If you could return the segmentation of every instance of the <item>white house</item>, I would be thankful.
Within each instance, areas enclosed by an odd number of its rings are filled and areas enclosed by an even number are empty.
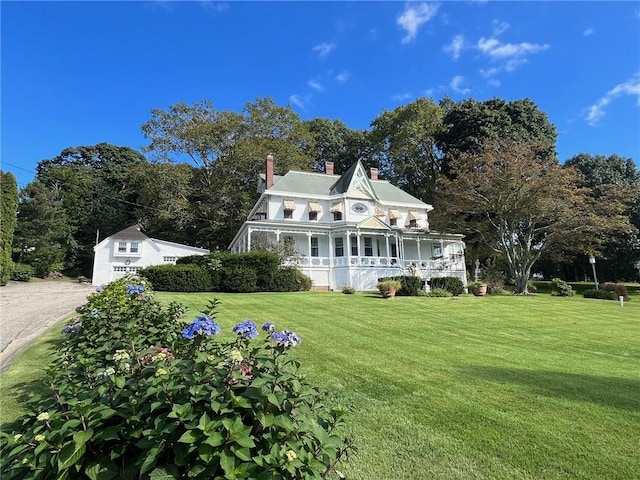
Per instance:
[[[209,250],[151,238],[142,233],[138,226],[131,226],[106,238],[94,246],[94,258],[92,284],[97,285],[107,284],[129,273],[134,273],[143,268],[154,265],[174,264],[179,257],[209,253]]]
[[[315,289],[336,290],[348,285],[360,290],[374,290],[379,276],[416,275],[427,281],[434,277],[453,276],[460,278],[466,284],[463,235],[438,233],[429,230],[428,213],[434,208],[385,181],[378,179],[377,169],[371,169],[369,177],[359,160],[342,176],[333,174],[333,164],[327,161],[325,173],[289,171],[285,176],[274,176],[273,157],[267,156],[266,174],[260,176],[258,190],[261,196],[229,247],[232,252],[245,252],[251,250],[252,241],[260,236],[274,242],[293,241],[300,255],[297,266],[313,280]]]

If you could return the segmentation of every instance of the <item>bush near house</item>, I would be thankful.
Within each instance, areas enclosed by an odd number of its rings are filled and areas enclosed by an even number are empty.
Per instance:
[[[382,277],[378,278],[378,283],[392,280],[395,281],[399,281],[401,285],[401,289],[396,292],[396,295],[403,296],[418,296],[423,288],[423,282],[420,277],[412,276],[394,276],[392,277]]]
[[[142,269],[139,273],[150,281],[156,290],[161,291],[190,292],[206,292],[212,290],[212,285],[211,278],[208,271],[204,268],[196,265],[160,265],[158,266],[153,266]]]
[[[30,399],[30,412],[4,426],[0,438],[0,476],[4,479],[55,480],[106,479],[250,478],[263,479],[326,478],[351,448],[350,442],[335,432],[343,423],[344,409],[326,407],[324,393],[310,386],[299,371],[300,365],[288,352],[302,341],[293,331],[275,331],[275,326],[267,322],[262,327],[264,338],[258,341],[258,328],[252,321],[242,321],[233,328],[236,338],[226,341],[212,340],[222,329],[216,322],[217,300],[210,301],[208,307],[188,325],[180,321],[185,308],[174,302],[163,308],[154,298],[144,278],[130,277],[111,282],[101,293],[93,294],[78,316],[61,331],[68,336],[47,374],[52,394]]]
[[[179,258],[175,266],[171,265],[162,266],[168,269],[190,265],[205,269],[209,276],[210,284],[209,291],[237,293],[305,291],[311,289],[312,280],[294,267],[282,267],[280,257],[275,253],[258,251],[245,253],[215,252],[205,255],[197,255]],[[152,282],[157,291],[179,291],[173,289],[171,285],[165,282],[157,283],[150,269],[145,269],[144,273]]]
[[[431,289],[443,289],[448,291],[452,293],[452,295],[461,295],[464,291],[464,284],[459,278],[455,277],[433,277],[430,281],[430,285]]]

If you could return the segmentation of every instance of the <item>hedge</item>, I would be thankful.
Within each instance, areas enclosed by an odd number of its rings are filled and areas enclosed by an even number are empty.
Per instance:
[[[191,292],[202,292],[211,291],[211,278],[208,272],[205,268],[195,265],[161,265],[157,266],[152,266],[141,270],[139,274],[147,278],[151,283],[156,291]]]
[[[455,277],[433,277],[430,281],[430,285],[431,289],[444,289],[450,292],[454,295],[459,295],[464,293],[464,283],[459,278]]]
[[[395,276],[393,277],[382,277],[378,278],[378,282],[383,282],[389,280],[395,280],[401,282],[401,289],[395,294],[401,296],[418,296],[420,291],[423,289],[423,282],[420,277],[412,276]]]

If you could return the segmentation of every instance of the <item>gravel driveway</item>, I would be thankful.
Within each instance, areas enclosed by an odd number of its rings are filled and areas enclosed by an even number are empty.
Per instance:
[[[6,286],[0,287],[0,372],[6,368],[12,359],[40,335],[52,326],[74,313],[76,307],[85,303],[88,295],[96,290],[89,284],[83,284],[60,280],[53,281],[9,282]]]

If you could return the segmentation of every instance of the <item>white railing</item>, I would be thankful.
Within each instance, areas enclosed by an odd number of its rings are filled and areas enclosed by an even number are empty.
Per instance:
[[[423,277],[430,277],[433,273],[444,272],[465,272],[465,267],[464,262],[460,258],[450,259],[422,260],[416,259],[405,259],[402,263],[399,258],[391,257],[359,256],[334,257],[332,260],[328,257],[302,257],[298,259],[297,265],[303,267],[346,267],[350,266],[392,268],[400,268],[409,275],[417,267]]]

